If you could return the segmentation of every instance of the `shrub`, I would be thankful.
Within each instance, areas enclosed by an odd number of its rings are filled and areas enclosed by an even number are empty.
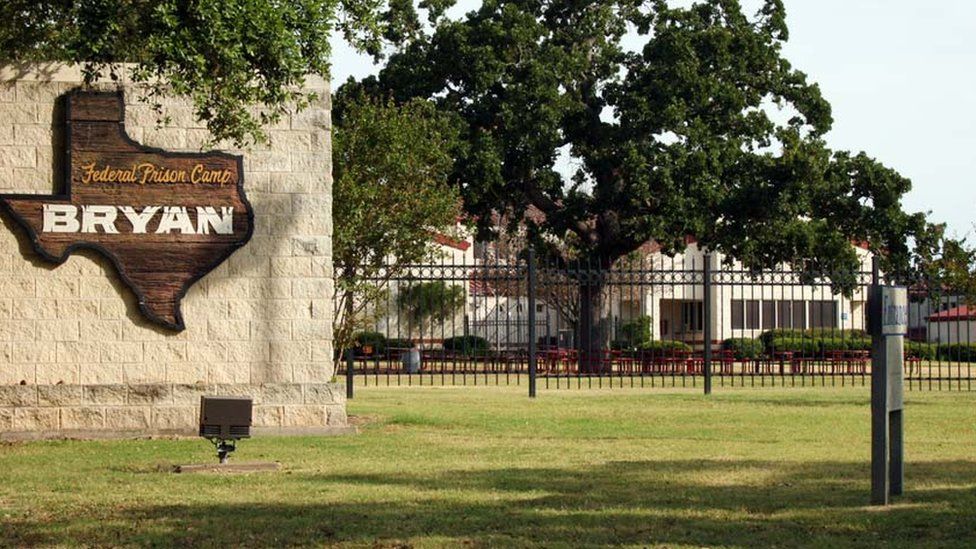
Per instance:
[[[625,341],[630,343],[632,347],[638,347],[651,340],[651,318],[648,316],[641,316],[632,321],[622,324],[619,331],[620,341]]]
[[[632,351],[638,348],[638,346],[627,339],[617,339],[611,341],[610,346],[611,350],[622,351]]]
[[[942,346],[938,348],[938,359],[959,362],[976,362],[976,344],[962,344],[957,343]]]
[[[471,356],[476,355],[483,355],[490,349],[490,345],[487,339],[479,336],[467,335],[469,336],[457,336],[444,339],[443,344],[444,350],[451,351]]]
[[[368,354],[375,354],[377,355],[385,353],[388,342],[386,336],[382,333],[370,331],[357,332],[353,337],[353,347],[355,355],[362,356]],[[367,348],[371,348],[370,352],[367,354]]]
[[[771,341],[769,346],[766,348],[767,352],[783,352],[787,351],[809,356],[814,356],[820,353],[820,341],[812,338],[789,337],[787,338],[776,338]]]
[[[924,360],[937,360],[937,346],[929,343],[908,341],[905,345],[905,352],[908,357],[916,358]]]
[[[692,347],[686,343],[680,341],[666,340],[645,341],[639,348],[643,352],[657,355],[661,355],[676,351],[692,351]]]
[[[761,357],[764,351],[764,346],[761,340],[750,338],[730,338],[723,341],[722,346],[723,350],[732,351],[735,359],[742,360],[756,359]]]
[[[826,339],[861,339],[869,337],[866,331],[859,329],[818,328],[814,328],[802,331],[803,335]]]
[[[802,330],[782,329],[772,329],[762,333],[758,338],[762,342],[764,349],[768,352],[773,350],[772,345],[774,340],[781,339],[803,339],[805,336]]]
[[[819,350],[823,352],[832,351],[848,351],[852,350],[867,351],[871,351],[871,339],[862,337],[857,338],[853,337],[847,339],[837,337],[833,338],[825,338],[812,340],[818,342]]]

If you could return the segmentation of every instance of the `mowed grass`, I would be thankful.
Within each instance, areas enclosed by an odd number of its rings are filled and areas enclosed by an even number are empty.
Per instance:
[[[723,389],[707,399],[694,390],[541,390],[538,400],[527,399],[524,388],[362,388],[348,410],[364,422],[359,435],[333,438],[259,438],[243,442],[234,461],[271,460],[282,462],[282,472],[241,475],[182,475],[169,472],[174,464],[212,461],[212,448],[201,439],[94,442],[63,441],[0,445],[0,546],[45,545],[359,546],[368,547],[506,546],[829,547],[976,547],[976,393],[909,393],[906,411],[906,494],[885,510],[869,507],[869,392],[864,388]]]

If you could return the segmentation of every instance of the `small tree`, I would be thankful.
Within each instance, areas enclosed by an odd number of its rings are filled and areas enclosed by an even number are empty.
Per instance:
[[[426,332],[433,330],[432,326],[436,323],[445,321],[452,318],[463,310],[466,294],[463,286],[455,285],[449,285],[440,280],[436,280],[411,285],[401,288],[397,297],[397,303],[405,315],[410,333],[418,332],[421,336]]]
[[[456,190],[447,183],[453,160],[451,151],[456,141],[456,131],[448,119],[440,115],[427,103],[417,100],[398,107],[390,102],[340,94],[337,98],[333,157],[335,178],[333,189],[334,246],[333,257],[337,280],[334,337],[337,357],[348,347],[355,332],[370,327],[378,314],[386,314],[374,305],[387,297],[389,280],[402,275],[407,265],[430,259],[437,253],[431,242],[434,233],[454,230],[460,211],[460,200]]]

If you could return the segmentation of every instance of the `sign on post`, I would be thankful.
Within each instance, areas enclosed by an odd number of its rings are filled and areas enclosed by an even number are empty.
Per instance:
[[[906,287],[872,285],[871,289],[872,381],[872,504],[887,504],[890,496],[901,494],[903,486],[903,422],[904,392],[903,388],[904,338],[908,330],[908,300]]]

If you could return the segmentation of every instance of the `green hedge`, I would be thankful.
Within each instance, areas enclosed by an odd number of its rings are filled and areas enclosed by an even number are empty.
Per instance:
[[[936,345],[922,342],[906,341],[905,346],[905,351],[907,356],[924,360],[935,360],[939,357],[937,356],[938,348]]]
[[[820,352],[820,341],[810,338],[789,337],[785,338],[776,338],[770,341],[765,348],[767,353],[778,352],[791,352],[804,355],[815,356]]]
[[[750,338],[730,338],[723,341],[722,346],[723,350],[732,351],[735,359],[740,360],[748,360],[760,358],[764,352],[764,346],[761,340]]]
[[[666,340],[655,340],[643,343],[639,348],[642,351],[646,353],[663,354],[669,351],[692,351],[692,347],[686,343],[680,341]]]
[[[371,355],[379,355],[385,353],[388,343],[386,336],[382,333],[370,331],[364,331],[354,334],[353,339],[353,345],[354,353],[358,356],[367,355],[365,347],[371,347]]]
[[[490,350],[490,345],[487,339],[479,336],[468,335],[470,336],[457,336],[444,339],[443,344],[444,350],[451,351],[467,355],[482,355],[486,353]]]
[[[951,344],[938,347],[938,359],[957,362],[976,362],[976,344]]]
[[[651,340],[651,318],[645,315],[637,318],[629,322],[623,323],[618,330],[619,339],[614,342],[629,343],[631,348],[638,348],[643,344]],[[625,346],[621,349],[629,348]]]

